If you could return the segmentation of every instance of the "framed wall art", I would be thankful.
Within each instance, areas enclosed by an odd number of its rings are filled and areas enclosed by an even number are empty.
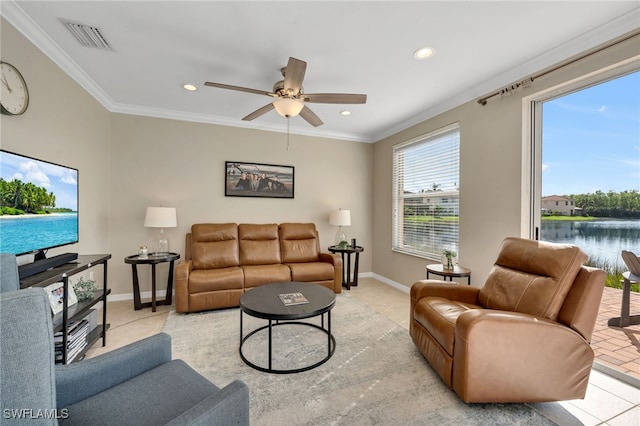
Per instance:
[[[288,166],[241,162],[225,161],[225,196],[252,197],[281,198],[294,198],[294,166]]]

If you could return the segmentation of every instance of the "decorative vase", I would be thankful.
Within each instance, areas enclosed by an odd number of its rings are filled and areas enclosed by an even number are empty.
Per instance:
[[[441,262],[443,266],[443,268],[447,270],[451,270],[454,269],[456,256],[454,254],[450,253],[443,253],[441,257]]]

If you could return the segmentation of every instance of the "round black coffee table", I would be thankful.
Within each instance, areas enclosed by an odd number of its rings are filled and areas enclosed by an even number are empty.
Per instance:
[[[260,371],[280,374],[295,373],[310,370],[328,361],[334,353],[336,344],[335,339],[331,332],[331,310],[335,304],[335,293],[328,289],[318,284],[295,282],[288,282],[264,285],[247,291],[240,299],[240,344],[239,351],[241,359],[248,365]],[[301,368],[291,369],[272,369],[272,328],[277,325],[300,324],[316,328],[327,334],[327,356],[318,362]],[[269,350],[267,367],[260,366],[248,360],[243,353],[243,344],[252,336],[263,329],[268,329],[268,340]],[[243,313],[254,317],[268,320],[268,324],[254,330],[243,337]],[[301,293],[309,303],[286,305],[280,296],[283,295]],[[321,316],[321,325],[299,321],[316,316]],[[325,313],[327,317],[327,328],[324,321]]]

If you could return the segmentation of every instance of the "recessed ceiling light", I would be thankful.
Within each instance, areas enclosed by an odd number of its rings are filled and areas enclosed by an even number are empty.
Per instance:
[[[184,84],[183,87],[185,90],[190,91],[196,91],[197,89],[197,87],[191,84]]]
[[[351,115],[351,111],[345,110],[341,111],[340,114],[344,116],[348,116]]]
[[[413,57],[417,60],[422,60],[427,59],[435,55],[435,49],[431,47],[424,47],[415,51]]]

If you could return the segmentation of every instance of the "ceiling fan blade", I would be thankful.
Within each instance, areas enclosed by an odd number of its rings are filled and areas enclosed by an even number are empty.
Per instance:
[[[245,121],[250,121],[274,109],[274,107],[273,103],[270,103],[266,105],[251,113],[243,118],[241,119]]]
[[[363,94],[355,94],[333,93],[320,93],[316,94],[303,94],[302,97],[304,101],[314,103],[342,104],[362,104],[366,103],[367,95]]]
[[[307,63],[290,56],[288,63],[286,67],[284,79],[284,89],[287,93],[291,90],[295,96],[300,90],[305,75]]]
[[[315,127],[317,127],[323,124],[322,120],[312,111],[305,105],[301,111],[299,115],[304,119],[310,124]]]
[[[204,85],[206,86],[225,89],[238,91],[270,96],[275,96],[272,93],[261,90],[248,88],[237,86],[218,83],[210,82],[205,82]]]

